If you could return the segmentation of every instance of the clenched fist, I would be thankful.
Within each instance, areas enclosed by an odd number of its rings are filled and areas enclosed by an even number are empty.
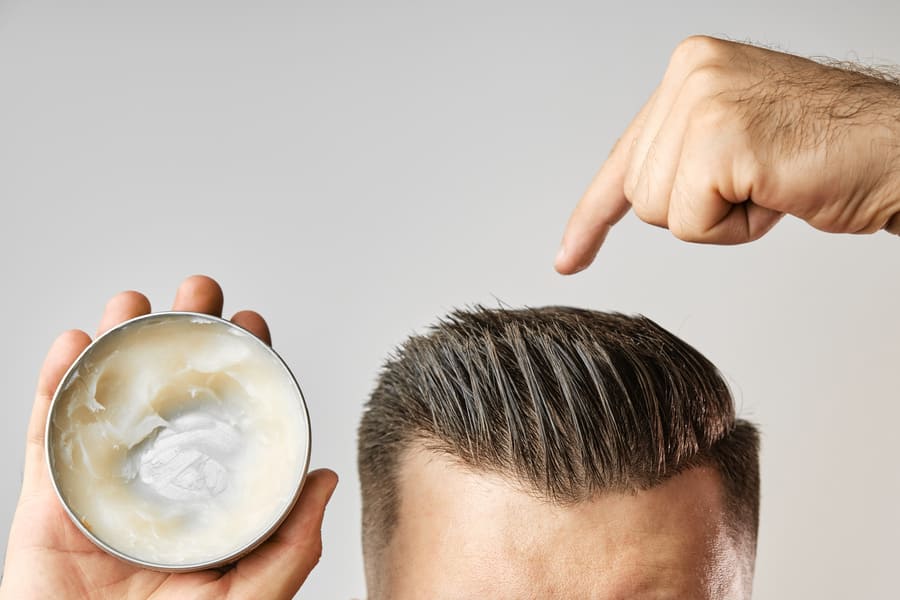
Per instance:
[[[568,275],[589,266],[610,229],[631,208],[645,222],[670,229],[677,238],[694,242],[734,244],[755,240],[771,229],[784,214],[792,214],[827,232],[868,233],[884,229],[900,235],[900,85],[889,77],[824,65],[810,60],[757,47],[705,37],[689,37],[674,52],[662,82],[622,136],[570,218],[556,262],[557,270]]]

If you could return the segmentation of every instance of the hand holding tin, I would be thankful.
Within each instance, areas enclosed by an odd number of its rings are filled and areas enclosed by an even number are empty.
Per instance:
[[[168,573],[145,569],[120,560],[97,547],[75,526],[54,492],[44,452],[44,433],[51,399],[61,379],[75,360],[90,343],[90,337],[82,331],[70,331],[59,337],[51,348],[40,375],[31,422],[29,426],[23,487],[10,536],[0,597],[107,598],[135,597],[174,598],[289,598],[294,594],[316,563],[321,552],[320,530],[325,506],[336,484],[336,477],[331,471],[322,470],[309,473],[301,494],[288,517],[268,540],[226,570],[212,569],[187,573]],[[215,282],[205,277],[191,277],[179,289],[173,309],[220,316],[223,302],[221,290]],[[137,292],[127,292],[113,297],[103,314],[99,334],[125,321],[150,313],[149,301]],[[206,438],[188,440],[187,447],[202,448],[212,457],[216,451],[207,447],[228,439],[215,433],[218,426],[186,421],[173,427],[170,436],[199,430]],[[246,311],[236,314],[231,320],[269,344],[270,338],[266,323],[258,314]],[[172,441],[159,443],[147,464],[163,456]],[[210,471],[207,483],[216,484],[215,474]]]
[[[806,59],[753,46],[699,36],[686,39],[675,49],[661,84],[623,134],[570,217],[556,261],[556,269],[565,275],[580,271],[590,264],[610,229],[631,209],[645,222],[669,229],[675,236],[686,241],[719,244],[739,244],[760,238],[785,214],[791,214],[826,232],[870,233],[883,229],[900,235],[900,85],[896,79],[867,69],[828,66]]]

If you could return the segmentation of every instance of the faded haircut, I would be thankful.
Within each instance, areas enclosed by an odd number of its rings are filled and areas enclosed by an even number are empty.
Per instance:
[[[362,491],[364,552],[371,561],[389,541],[398,516],[398,468],[404,453],[415,445],[449,455],[473,470],[501,474],[536,496],[560,504],[578,503],[602,493],[648,489],[687,469],[703,465],[717,469],[722,482],[729,527],[753,559],[755,551],[759,504],[758,433],[752,424],[736,418],[732,396],[717,368],[694,348],[647,318],[564,307],[548,307],[516,310],[479,308],[451,313],[423,335],[412,336],[387,359],[364,413],[359,430],[358,464]]]

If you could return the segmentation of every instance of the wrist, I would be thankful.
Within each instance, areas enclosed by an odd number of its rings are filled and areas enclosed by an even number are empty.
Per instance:
[[[900,235],[900,85],[896,85],[894,92],[894,110],[892,116],[892,125],[890,129],[886,170],[886,181],[884,188],[887,210],[886,220],[883,228],[895,234]]]
[[[881,114],[876,127],[876,131],[871,131],[870,146],[880,176],[872,195],[876,209],[880,215],[881,227],[895,233],[900,233],[897,229],[900,224],[900,84],[885,82],[879,110]]]

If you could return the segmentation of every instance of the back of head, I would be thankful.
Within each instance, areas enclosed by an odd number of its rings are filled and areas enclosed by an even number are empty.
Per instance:
[[[480,308],[452,313],[424,335],[411,337],[388,359],[366,409],[359,431],[359,466],[363,499],[364,549],[371,562],[390,539],[398,508],[398,464],[405,451],[417,445],[449,456],[472,470],[501,475],[535,496],[563,505],[581,502],[606,492],[627,492],[651,488],[688,469],[701,465],[714,467],[722,479],[730,526],[752,554],[756,536],[759,494],[757,433],[751,424],[736,419],[732,396],[716,368],[699,352],[649,319],[573,308],[549,307],[517,310]]]

